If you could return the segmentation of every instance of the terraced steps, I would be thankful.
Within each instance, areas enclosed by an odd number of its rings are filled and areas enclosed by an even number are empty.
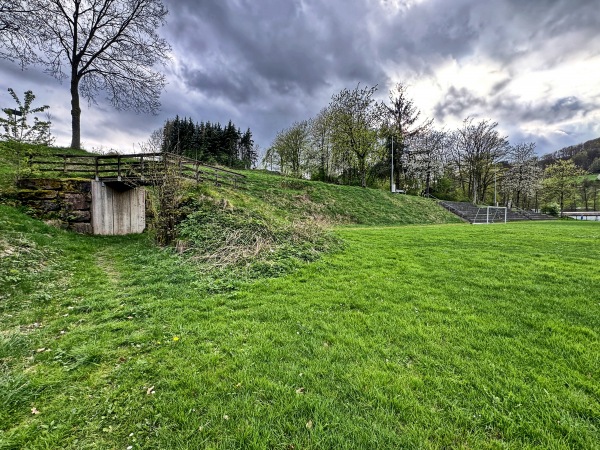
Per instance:
[[[492,223],[498,223],[509,222],[536,220],[554,220],[555,217],[544,214],[521,210],[507,209],[505,214],[505,210],[490,209],[489,214],[485,206],[481,207],[468,202],[439,201],[440,205],[468,222],[473,224]]]

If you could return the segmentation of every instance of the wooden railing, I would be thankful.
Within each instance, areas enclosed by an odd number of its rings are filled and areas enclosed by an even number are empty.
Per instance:
[[[77,156],[64,154],[40,155],[32,155],[28,157],[28,165],[32,172],[62,174],[66,176],[89,178],[104,181],[119,181],[136,185],[147,185],[156,184],[166,176],[177,176],[199,182],[212,182],[216,185],[226,184],[238,189],[246,184],[246,176],[229,170],[205,164],[192,159],[170,153],[141,153],[139,154],[90,155]]]

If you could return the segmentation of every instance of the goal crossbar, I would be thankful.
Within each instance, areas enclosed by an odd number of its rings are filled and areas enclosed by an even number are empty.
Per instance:
[[[488,207],[480,207],[477,212],[474,220],[473,224],[507,223],[508,209],[507,207],[486,206]]]

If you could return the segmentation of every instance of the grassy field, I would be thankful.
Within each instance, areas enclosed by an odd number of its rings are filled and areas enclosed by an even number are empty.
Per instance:
[[[306,449],[349,448],[600,449],[600,275],[600,227],[595,223],[570,222],[510,224],[493,226],[445,225],[391,227],[341,228],[336,231],[346,242],[344,249],[283,277],[240,285],[233,291],[213,296],[207,289],[208,280],[181,257],[153,247],[146,236],[110,237],[77,236],[44,225],[0,204],[0,448],[138,449],[257,448]]]

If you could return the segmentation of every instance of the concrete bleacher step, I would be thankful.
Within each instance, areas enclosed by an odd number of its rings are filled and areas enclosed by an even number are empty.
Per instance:
[[[483,207],[479,207],[471,203],[465,202],[441,201],[438,203],[451,212],[460,217],[464,220],[470,223],[475,224],[487,223],[487,219],[485,215],[482,218]],[[555,217],[540,213],[536,213],[528,211],[515,210],[509,209],[506,215],[506,220],[509,222],[535,220],[554,220]],[[494,222],[504,222],[504,216],[493,218],[490,219]]]

